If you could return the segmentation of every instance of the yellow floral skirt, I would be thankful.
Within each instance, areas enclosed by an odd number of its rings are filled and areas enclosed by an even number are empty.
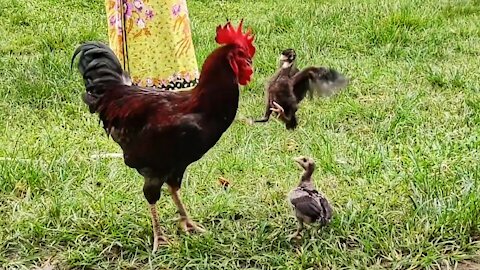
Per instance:
[[[105,0],[108,20],[108,30],[110,46],[115,53],[135,84],[169,90],[186,89],[193,87],[198,81],[199,74],[191,35],[190,22],[187,7],[185,0]]]

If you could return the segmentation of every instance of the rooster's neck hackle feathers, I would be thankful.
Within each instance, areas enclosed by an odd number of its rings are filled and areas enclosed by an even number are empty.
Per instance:
[[[235,75],[228,62],[227,55],[234,45],[226,45],[218,48],[208,56],[203,65],[198,84],[196,86],[192,91],[191,104],[193,106],[201,105],[202,110],[215,111],[217,107],[225,109],[228,108],[236,111],[238,106],[239,86]]]

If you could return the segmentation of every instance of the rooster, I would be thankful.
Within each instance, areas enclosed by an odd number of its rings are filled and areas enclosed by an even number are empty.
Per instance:
[[[214,146],[233,121],[237,111],[239,99],[239,85],[248,85],[253,74],[252,60],[256,50],[253,44],[254,37],[250,29],[244,33],[242,29],[243,19],[236,29],[229,23],[217,27],[215,40],[220,46],[211,53],[204,62],[198,83],[195,88],[187,92],[174,92],[136,86],[132,85],[128,74],[124,71],[111,49],[102,43],[90,42],[80,45],[74,52],[71,64],[79,56],[78,68],[84,80],[86,91],[83,95],[83,100],[88,106],[91,113],[97,113],[105,130],[122,149],[125,164],[137,170],[144,178],[143,193],[149,205],[154,235],[153,254],[161,245],[169,242],[160,225],[155,204],[160,199],[161,187],[166,183],[180,215],[180,228],[187,233],[191,231],[203,232],[204,228],[191,220],[180,198],[179,192],[185,170],[192,163],[200,159],[208,150]]]

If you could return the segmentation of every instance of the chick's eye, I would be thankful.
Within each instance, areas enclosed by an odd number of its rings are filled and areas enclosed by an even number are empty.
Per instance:
[[[305,162],[307,161],[306,158],[303,158],[302,161]]]

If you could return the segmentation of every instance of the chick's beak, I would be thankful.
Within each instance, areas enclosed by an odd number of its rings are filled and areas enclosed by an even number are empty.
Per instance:
[[[301,157],[295,157],[292,159],[298,163],[298,164],[302,165],[303,163],[302,159],[304,158],[300,156]]]

